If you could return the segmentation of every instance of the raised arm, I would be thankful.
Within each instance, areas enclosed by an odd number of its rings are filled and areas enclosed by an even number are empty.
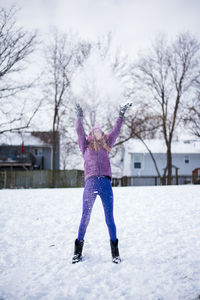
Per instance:
[[[84,156],[84,153],[86,149],[86,137],[83,125],[83,113],[82,109],[78,103],[76,106],[77,117],[76,124],[76,129],[78,137],[78,144],[81,151]]]
[[[128,107],[132,106],[132,103],[127,103],[126,105],[120,108],[119,116],[116,121],[114,126],[110,134],[107,135],[107,142],[110,148],[112,148],[116,140],[119,135],[123,121],[123,118],[126,111]]]
[[[110,148],[112,148],[120,132],[123,121],[123,118],[122,117],[118,117],[115,123],[111,132],[111,134],[110,132],[107,136],[107,143]]]

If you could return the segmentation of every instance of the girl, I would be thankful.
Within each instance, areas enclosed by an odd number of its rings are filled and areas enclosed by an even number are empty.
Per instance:
[[[88,224],[89,224],[91,212],[97,195],[99,195],[102,201],[105,215],[105,220],[109,230],[112,259],[113,263],[120,263],[121,261],[119,254],[118,244],[118,240],[116,236],[116,228],[113,215],[113,194],[111,182],[112,177],[109,157],[109,153],[115,142],[120,132],[125,112],[132,104],[128,103],[120,109],[120,113],[111,133],[105,135],[100,127],[93,127],[90,131],[87,140],[82,122],[83,112],[79,104],[76,104],[77,119],[76,124],[76,128],[78,136],[78,143],[84,159],[84,166],[85,186],[83,194],[83,211],[78,233],[78,238],[75,240],[74,255],[72,259],[72,263],[79,262],[82,258],[82,251],[84,242],[84,238]]]

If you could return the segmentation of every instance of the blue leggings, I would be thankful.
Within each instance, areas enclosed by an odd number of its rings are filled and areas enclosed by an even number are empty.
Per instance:
[[[83,194],[83,207],[82,216],[79,228],[78,237],[78,241],[83,240],[86,232],[87,227],[89,223],[92,210],[97,195],[99,195],[102,201],[103,206],[105,215],[105,220],[108,227],[110,238],[114,243],[116,240],[116,228],[113,215],[113,193],[110,179],[108,177],[102,176],[93,176],[89,178],[88,178],[86,182]]]

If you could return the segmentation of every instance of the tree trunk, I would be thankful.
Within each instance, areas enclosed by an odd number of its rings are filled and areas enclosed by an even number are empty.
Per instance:
[[[167,184],[170,185],[172,184],[172,157],[171,150],[171,146],[168,146],[167,151],[167,173],[168,171],[167,180]]]
[[[56,187],[55,186],[55,169],[56,171],[55,165],[56,149],[56,136],[57,132],[55,131],[53,131],[52,147],[53,152],[52,155],[52,188]]]
[[[161,183],[162,185],[166,185],[166,176],[164,174],[161,178]]]

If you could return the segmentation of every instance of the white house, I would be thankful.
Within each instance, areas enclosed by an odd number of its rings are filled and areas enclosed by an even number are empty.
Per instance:
[[[158,176],[152,159],[149,152],[145,146],[141,141],[136,139],[132,139],[124,144],[123,167],[122,172],[122,176]],[[180,141],[174,141],[172,144],[172,155],[173,175],[175,175],[176,167],[178,171],[178,175],[185,176],[192,176],[192,171],[196,168],[200,168],[200,141],[188,140],[184,140]],[[144,140],[153,154],[156,161],[159,170],[162,176],[163,171],[166,166],[166,146],[164,140],[154,139],[150,140]]]

